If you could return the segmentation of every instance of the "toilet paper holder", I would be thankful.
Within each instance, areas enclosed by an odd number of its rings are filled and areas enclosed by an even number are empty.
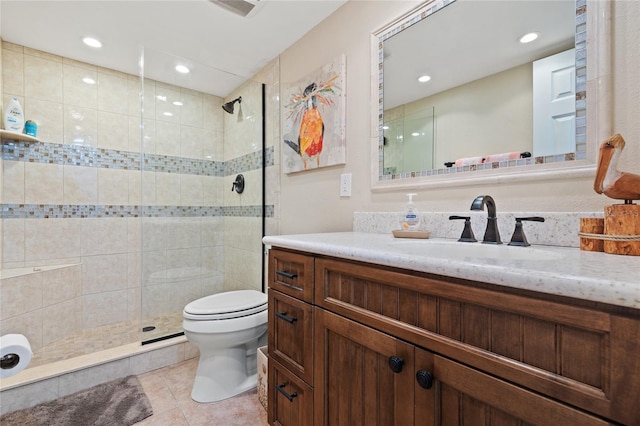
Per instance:
[[[0,379],[5,379],[19,373],[29,365],[33,355],[28,339],[23,334],[8,334],[0,337]]]
[[[19,364],[20,360],[20,356],[19,355],[14,353],[10,353],[5,355],[0,358],[0,369],[2,370],[11,369],[15,367]]]

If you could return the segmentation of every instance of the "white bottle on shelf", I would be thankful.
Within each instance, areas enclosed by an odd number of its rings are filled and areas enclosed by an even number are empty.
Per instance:
[[[4,117],[4,126],[5,130],[19,133],[23,133],[24,123],[24,116],[22,108],[17,98],[13,97],[6,107]]]

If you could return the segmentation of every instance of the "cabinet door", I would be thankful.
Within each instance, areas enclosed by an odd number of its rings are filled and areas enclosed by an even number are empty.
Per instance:
[[[511,425],[515,426],[534,425],[546,426],[550,425],[577,426],[605,425],[609,423],[578,410],[515,385],[485,374],[471,368],[416,347],[415,352],[415,367],[417,372],[424,371],[432,374],[434,379],[431,388],[425,389],[416,382],[415,389],[415,414],[416,424],[431,425],[435,416],[437,425],[477,425],[481,426],[500,425]]]
[[[316,352],[314,358],[314,414],[316,426],[338,426],[413,425],[414,382],[414,350],[413,346],[378,331],[318,308],[314,308]],[[395,367],[394,373],[390,359]]]
[[[269,424],[279,426],[305,426],[313,424],[313,389],[289,371],[275,360],[269,359],[268,396],[268,418]]]
[[[269,292],[269,335],[268,348],[270,356],[276,360],[310,385],[313,385],[313,330],[312,305],[273,290]]]

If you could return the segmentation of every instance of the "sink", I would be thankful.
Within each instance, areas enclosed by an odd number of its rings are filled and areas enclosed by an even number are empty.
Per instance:
[[[524,247],[510,246],[506,244],[496,245],[477,243],[465,243],[456,241],[438,240],[394,240],[390,245],[390,247],[409,253],[432,257],[457,259],[467,257],[485,259],[520,260],[557,260],[563,258],[562,254],[548,250],[529,247]]]

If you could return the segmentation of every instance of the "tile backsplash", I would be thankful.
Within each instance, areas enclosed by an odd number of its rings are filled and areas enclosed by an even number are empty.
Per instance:
[[[523,222],[524,232],[530,244],[548,245],[570,247],[579,247],[580,243],[578,235],[581,217],[603,217],[603,213],[590,212],[502,212],[497,215],[500,235],[503,243],[509,243],[515,227],[515,218],[537,216],[545,218],[545,222]],[[486,227],[486,212],[477,212],[467,211],[463,212],[440,213],[436,212],[420,212],[420,230],[430,230],[432,237],[458,239],[463,231],[463,220],[449,220],[449,215],[470,216],[473,231],[477,240],[481,241]],[[380,233],[389,233],[395,229],[400,229],[399,222],[402,212],[354,212],[353,232]]]

